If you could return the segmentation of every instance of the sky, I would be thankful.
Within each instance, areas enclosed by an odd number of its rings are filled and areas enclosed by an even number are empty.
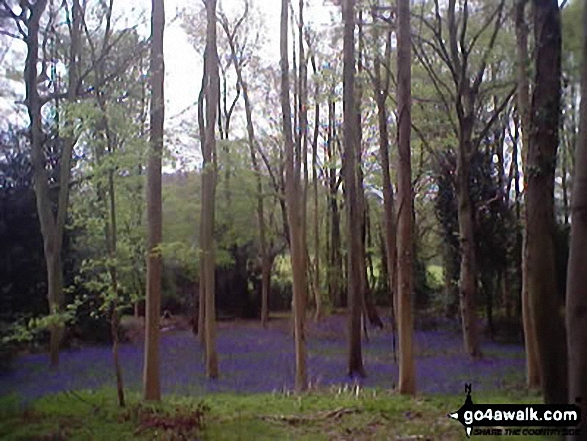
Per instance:
[[[196,119],[195,106],[202,78],[202,58],[189,41],[178,14],[185,6],[200,5],[202,0],[164,0],[166,19],[164,37],[166,118],[165,125],[169,147],[180,156],[186,156],[187,163],[199,162],[199,150],[196,139],[184,130],[178,130],[182,121],[189,122]],[[278,67],[280,54],[279,43],[281,4],[280,0],[249,0],[252,7],[251,11],[262,11],[265,28],[265,44],[262,50],[261,59]],[[138,25],[141,34],[147,37],[150,31],[151,0],[114,0],[113,16],[116,23],[114,27],[118,29]],[[20,80],[10,80],[2,79],[0,86],[0,112],[10,116],[0,122],[5,125],[12,123],[25,127],[29,122],[25,106],[17,103],[24,97],[24,82]],[[23,71],[26,46],[23,42],[1,36],[3,40],[1,45],[2,67],[15,69],[17,75]],[[315,30],[331,25],[330,17],[332,13],[340,15],[337,7],[324,7],[324,0],[308,0],[305,12],[305,21]],[[224,11],[230,18],[231,12],[242,11],[244,0],[218,0],[218,9]],[[237,112],[233,128],[238,131],[242,115]],[[5,43],[10,49],[4,54]],[[222,32],[219,25],[217,33]]]
[[[178,13],[187,5],[199,5],[202,0],[164,0],[166,19],[166,26],[164,34],[166,116],[166,127],[172,127],[183,117],[189,116],[190,111],[197,99],[202,75],[202,59],[188,40],[188,36],[181,26],[181,19],[177,18]],[[277,66],[279,62],[279,31],[281,4],[280,0],[250,0],[254,10],[262,11],[266,28],[266,41],[262,56],[266,62],[273,63]],[[147,36],[150,32],[150,24],[151,0],[115,0],[113,16],[119,20],[116,27],[132,26],[140,22],[140,32]],[[0,98],[0,111],[12,114],[12,121],[26,124],[28,120],[25,107],[14,103],[24,95],[24,84],[20,81],[5,81],[0,88],[0,96],[4,95],[4,99]],[[306,22],[311,22],[313,27],[323,27],[328,25],[333,9],[323,6],[324,0],[309,0],[306,9]],[[25,45],[20,41],[10,41],[10,50],[3,60],[14,60],[13,67],[19,71],[24,67]],[[244,0],[218,0],[218,8],[224,11],[230,16],[231,11],[240,11]],[[2,95],[2,90],[13,92]],[[222,32],[219,26],[217,32]]]
[[[196,102],[201,81],[202,69],[201,57],[189,42],[186,32],[181,28],[181,20],[173,19],[184,6],[191,2],[197,3],[202,0],[164,0],[167,25],[164,34],[164,51],[166,74],[165,78],[166,110],[168,117],[171,122]],[[276,66],[279,62],[279,30],[281,7],[281,2],[277,0],[250,0],[252,5],[259,7],[265,17],[267,42],[263,50],[263,56],[267,61],[275,60]],[[310,0],[306,15],[306,20],[318,26],[326,26],[329,21],[329,9],[323,6],[323,0]],[[120,10],[131,11],[135,8],[145,11],[148,17],[151,6],[151,0],[117,0]],[[243,0],[219,0],[218,9],[228,12],[242,9]],[[218,32],[222,32],[219,26]]]

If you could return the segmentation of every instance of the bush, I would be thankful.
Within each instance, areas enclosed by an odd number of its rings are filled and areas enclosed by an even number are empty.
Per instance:
[[[13,367],[13,363],[16,353],[17,348],[14,341],[8,338],[12,333],[12,324],[4,321],[0,321],[0,372],[5,372],[10,371]]]
[[[13,362],[15,357],[16,349],[12,343],[7,343],[0,339],[0,372],[7,372],[13,369]]]

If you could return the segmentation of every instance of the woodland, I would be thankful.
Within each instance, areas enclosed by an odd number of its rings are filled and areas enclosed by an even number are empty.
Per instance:
[[[468,384],[477,403],[575,404],[587,415],[587,100],[587,7],[579,0],[281,0],[278,24],[257,0],[206,0],[181,3],[176,10],[158,0],[133,8],[122,0],[0,0],[0,440],[226,439],[465,440],[464,428],[446,415],[462,406]],[[192,76],[198,99],[178,115],[169,112],[168,30],[178,24],[198,57]],[[567,440],[587,440],[587,427],[581,422]]]

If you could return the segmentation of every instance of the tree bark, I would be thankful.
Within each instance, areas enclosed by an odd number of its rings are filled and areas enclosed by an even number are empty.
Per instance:
[[[399,393],[413,395],[416,391],[416,382],[412,340],[413,328],[412,307],[413,285],[413,222],[412,218],[413,206],[413,196],[411,166],[411,148],[410,144],[411,126],[411,53],[410,0],[398,0],[398,17],[399,21],[398,44],[398,85],[397,94],[398,116],[398,201],[399,205],[397,250],[398,254],[398,302],[399,372]]]
[[[306,273],[307,292],[311,291],[310,285],[312,280],[307,241],[308,236],[307,219],[308,184],[309,180],[308,167],[308,95],[307,60],[304,42],[305,29],[304,28],[304,0],[298,0],[298,38],[299,54],[298,79],[297,112],[298,118],[296,126],[299,126],[297,149],[296,155],[298,155],[295,165],[296,172],[298,177],[301,181],[301,232],[304,261],[304,266]]]
[[[396,237],[397,233],[394,208],[394,194],[390,171],[388,116],[386,102],[389,93],[390,77],[388,69],[386,69],[385,82],[381,76],[381,67],[382,63],[378,52],[375,61],[374,76],[375,100],[377,108],[379,135],[379,151],[382,173],[383,213],[382,219],[385,256],[385,270],[392,311],[392,330],[395,335],[397,312],[396,308],[397,278],[397,248]],[[385,59],[390,61],[391,53],[391,38],[389,34],[386,40]]]
[[[205,346],[206,342],[205,335],[205,310],[206,300],[205,296],[206,292],[205,283],[206,278],[205,261],[203,250],[202,238],[204,237],[204,224],[201,216],[199,232],[200,241],[199,245],[201,251],[200,255],[199,270],[198,298],[193,304],[198,304],[197,319],[197,328],[198,340],[205,354]],[[208,47],[206,47],[204,52],[203,63],[203,69],[201,86],[198,98],[198,126],[200,138],[200,143],[203,159],[204,157],[202,171],[207,160],[206,149],[206,129],[204,103],[207,86],[209,80],[207,63],[208,57]],[[202,198],[201,203],[202,205],[201,210],[203,209],[204,197],[205,193],[203,175],[202,178],[202,186],[201,190]]]
[[[337,171],[335,165],[335,144],[336,140],[335,119],[335,105],[334,98],[331,98],[329,102],[328,131],[327,148],[328,174],[328,196],[329,230],[330,235],[329,246],[329,257],[328,280],[329,298],[333,304],[340,307],[344,305],[342,287],[342,261],[341,250],[340,215],[338,200]]]
[[[295,162],[299,163],[300,158],[294,159],[294,145],[292,135],[292,123],[289,91],[290,87],[288,53],[288,0],[282,0],[281,7],[280,37],[281,69],[281,101],[286,160],[285,173],[285,179],[287,210],[290,238],[290,251],[292,263],[293,283],[293,305],[295,352],[296,361],[295,388],[299,392],[307,389],[306,344],[305,335],[306,272],[305,267],[305,259],[302,232],[302,222],[299,201],[301,195],[300,178]]]
[[[530,104],[528,70],[529,65],[528,48],[528,29],[525,18],[525,6],[529,0],[516,0],[515,12],[516,45],[518,62],[517,71],[517,111],[521,121],[522,141],[522,167],[524,171],[524,178],[526,182],[526,170],[530,137]],[[528,271],[527,246],[527,216],[526,203],[523,210],[523,219],[524,225],[522,243],[522,313],[526,353],[527,383],[528,388],[540,388],[540,370],[538,360],[537,347],[535,329],[530,312],[527,275]]]
[[[566,317],[569,364],[569,402],[573,402],[578,397],[582,397],[580,404],[583,417],[581,423],[577,428],[584,434],[569,437],[570,441],[577,441],[585,439],[585,431],[587,427],[584,416],[587,412],[587,355],[587,335],[584,331],[587,327],[587,273],[584,268],[587,260],[587,97],[584,92],[581,98],[580,111],[579,136],[575,151],[575,171],[572,198],[570,254],[567,277]],[[581,87],[581,91],[587,91],[587,27],[583,26],[583,37]],[[587,7],[583,6],[583,23],[587,23]]]
[[[315,319],[320,320],[323,314],[323,304],[320,281],[320,222],[318,186],[318,142],[320,123],[319,82],[316,82],[315,89],[315,98],[314,129],[313,139],[312,162],[313,197],[314,203],[314,224],[313,228],[314,250],[314,295],[316,306]],[[315,64],[313,60],[314,69],[314,73],[317,74]]]
[[[204,275],[205,321],[204,329],[205,333],[206,375],[210,378],[214,379],[218,377],[218,358],[216,350],[216,322],[215,299],[215,255],[214,232],[215,206],[215,195],[217,176],[216,153],[216,137],[215,133],[219,99],[219,69],[218,71],[216,0],[207,0],[206,4],[207,22],[207,74],[208,80],[205,92],[206,112],[206,132],[204,158],[202,177],[202,213],[201,217],[202,227],[202,236],[200,240],[202,247]]]
[[[362,243],[361,236],[361,210],[358,193],[357,159],[359,148],[359,127],[357,127],[357,114],[355,94],[355,40],[354,36],[355,22],[355,0],[344,0],[343,5],[344,35],[343,40],[343,86],[344,144],[345,160],[344,167],[345,201],[347,213],[348,259],[348,272],[347,285],[349,316],[348,376],[365,376],[365,372],[362,358],[361,335],[361,315],[363,304],[363,290],[360,259]]]
[[[110,170],[108,176],[109,193],[110,217],[109,227],[110,231],[109,238],[110,239],[109,250],[110,257],[114,265],[110,268],[111,280],[111,287],[114,297],[111,309],[111,331],[113,343],[112,353],[116,379],[118,400],[120,407],[125,407],[124,385],[122,374],[122,370],[119,359],[119,338],[120,320],[118,310],[118,278],[116,265],[117,243],[115,189],[113,171]],[[109,150],[112,154],[113,147]]]
[[[559,139],[558,133],[561,92],[561,37],[560,14],[557,0],[534,0],[534,15],[536,50],[536,67],[534,87],[532,96],[530,140],[526,173],[528,177],[527,186],[527,280],[531,314],[534,321],[543,393],[546,403],[563,403],[567,402],[566,339],[562,305],[557,294],[555,255],[554,185],[556,156]]]
[[[465,349],[471,358],[476,359],[481,357],[481,351],[479,346],[477,316],[475,308],[475,300],[478,290],[474,230],[473,209],[471,205],[470,188],[469,189],[470,173],[469,166],[470,148],[467,144],[466,140],[470,133],[465,127],[466,134],[461,135],[457,160],[457,190],[458,212],[459,234],[461,257],[459,283],[459,293],[461,314]]]
[[[162,269],[162,257],[159,249],[162,239],[162,203],[161,180],[161,165],[163,149],[164,107],[164,79],[163,36],[165,24],[165,17],[163,0],[152,0],[151,31],[151,58],[150,62],[151,80],[150,142],[151,148],[148,163],[147,190],[147,220],[148,224],[147,261],[147,286],[145,316],[145,357],[143,378],[144,398],[149,401],[159,401],[161,397],[160,384],[159,333]]]
[[[47,0],[41,0],[25,7],[29,9],[29,16],[26,24],[27,32],[26,42],[27,50],[24,72],[27,111],[30,119],[31,155],[34,177],[34,187],[37,209],[44,245],[44,254],[47,272],[47,296],[50,314],[57,315],[61,312],[64,300],[63,291],[63,270],[61,256],[65,222],[67,214],[72,150],[77,140],[73,137],[66,137],[60,159],[59,192],[57,202],[57,212],[53,214],[52,203],[50,198],[44,148],[45,136],[42,125],[42,103],[37,84],[39,57],[40,20],[47,6]],[[69,55],[67,100],[71,102],[75,100],[78,77],[78,59],[80,47],[81,23],[81,9],[78,1],[73,1],[72,12],[71,41]],[[50,366],[57,367],[59,363],[59,349],[63,333],[63,327],[60,323],[50,326]]]

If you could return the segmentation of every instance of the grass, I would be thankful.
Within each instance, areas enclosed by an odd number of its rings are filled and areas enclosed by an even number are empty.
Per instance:
[[[159,404],[142,404],[138,393],[128,393],[126,409],[117,408],[115,391],[111,389],[69,392],[43,397],[23,409],[17,396],[0,397],[0,439],[8,441],[41,440],[180,440],[184,439],[219,440],[416,440],[465,440],[464,431],[458,422],[451,421],[446,415],[462,406],[464,396],[420,395],[414,398],[401,396],[387,390],[344,388],[317,389],[301,395],[285,393],[261,394],[208,394],[204,398],[168,396]],[[474,394],[475,403],[537,403],[539,398],[520,391],[507,392]],[[203,429],[197,430],[198,423],[190,425],[188,419],[203,412]],[[510,438],[497,436],[485,437],[476,435],[475,439],[504,440]],[[537,441],[546,438],[534,437]]]

